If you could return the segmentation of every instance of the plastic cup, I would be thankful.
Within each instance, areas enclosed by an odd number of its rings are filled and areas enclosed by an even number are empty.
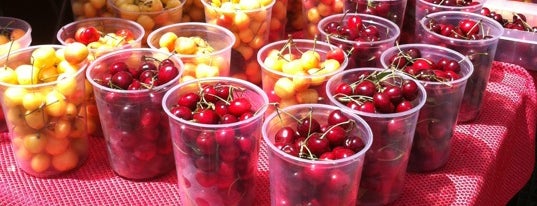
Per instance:
[[[133,2],[120,0],[107,0],[107,5],[112,14],[112,16],[134,21],[140,24],[145,29],[145,34],[142,40],[142,44],[146,43],[147,36],[154,30],[160,27],[180,22],[182,21],[183,9],[184,0],[169,0],[164,3],[160,0],[148,1],[151,5],[144,3],[147,1],[137,1]]]
[[[530,71],[537,71],[537,55],[535,55],[537,52],[537,33],[533,32],[521,31],[513,29],[505,29],[505,33],[501,36],[497,46],[497,50],[503,52],[497,52],[495,56],[495,61],[511,63],[514,64],[519,65]]]
[[[271,16],[270,26],[269,37],[269,42],[272,42],[284,39],[286,39],[286,25],[288,20],[287,15],[287,10],[288,0],[275,0],[275,2],[272,9]]]
[[[156,49],[161,49],[168,52],[172,52],[182,60],[185,66],[185,69],[181,78],[181,82],[188,80],[208,77],[225,76],[229,76],[230,71],[231,49],[236,41],[235,35],[225,28],[215,25],[202,22],[198,23],[179,23],[166,26],[153,31],[148,37],[147,43],[149,47]],[[175,45],[181,45],[176,42],[182,42],[181,37],[190,39],[198,37],[205,41],[208,45],[208,47],[197,46],[193,49],[186,49],[186,47],[175,48]],[[174,41],[166,41],[169,36],[169,31],[179,38],[170,38]],[[204,45],[203,43],[198,45]]]
[[[344,12],[344,4],[343,0],[302,0],[302,14],[305,21],[305,26],[304,37],[306,38],[313,39],[320,35],[320,30],[317,25],[319,24],[321,20],[331,15],[342,13]]]
[[[348,128],[348,136],[353,136],[361,138],[366,147],[350,156],[334,160],[315,160],[298,157],[285,152],[282,149],[275,140],[275,135],[281,128],[286,127],[297,128],[297,122],[293,117],[300,118],[312,118],[318,120],[320,125],[327,125],[327,116],[333,111],[341,109],[334,106],[322,104],[301,104],[283,108],[281,112],[274,112],[264,121],[262,130],[263,136],[263,140],[268,149],[268,160],[271,201],[271,205],[304,205],[308,203],[316,203],[320,205],[356,205],[360,180],[364,162],[365,155],[372,143],[373,139],[371,129],[362,118],[352,113],[344,113],[345,116],[357,124],[352,128]]]
[[[88,18],[103,17],[108,17],[112,16],[111,12],[108,10],[107,5],[107,0],[71,0],[71,5],[74,19],[76,21]]]
[[[102,56],[90,64],[86,73],[86,77],[93,87],[94,94],[105,140],[110,164],[113,171],[120,177],[131,180],[149,180],[168,173],[174,169],[174,159],[167,116],[161,106],[161,102],[165,93],[173,86],[177,85],[183,68],[181,60],[162,51],[144,48],[134,48],[115,51]],[[164,84],[147,89],[133,90],[124,90],[101,85],[103,80],[109,72],[111,65],[117,62],[125,62],[129,68],[139,68],[145,59],[155,59],[159,61],[170,59],[179,70],[179,74],[172,80]]]
[[[389,20],[395,23],[401,30],[403,25],[403,18],[404,18],[407,5],[407,0],[345,0],[344,10],[350,13],[363,13],[381,17]]]
[[[319,22],[318,26],[320,33],[320,39],[342,48],[349,53],[349,62],[347,65],[346,69],[365,67],[381,67],[380,56],[384,50],[394,46],[397,39],[399,37],[400,31],[399,27],[394,23],[384,18],[366,14],[349,13],[345,14],[334,14],[323,19]],[[372,25],[378,28],[379,36],[380,34],[380,40],[371,42],[365,41],[355,41],[339,38],[324,31],[323,29],[332,22],[346,22],[347,19],[352,17],[357,16],[362,19],[363,25]]]
[[[472,13],[455,11],[447,11],[430,14],[421,20],[418,33],[421,37],[419,42],[442,46],[456,51],[468,57],[474,66],[474,71],[467,83],[458,118],[458,123],[465,123],[473,121],[478,117],[491,71],[492,67],[492,63],[494,59],[498,42],[500,37],[503,33],[504,29],[499,23],[492,19],[481,15]],[[480,30],[493,38],[477,40],[469,40],[457,39],[440,35],[431,31],[427,28],[427,24],[431,19],[439,23],[457,25],[460,20],[465,19],[469,19],[476,22],[481,20]]]
[[[344,108],[362,117],[371,128],[373,136],[373,144],[366,154],[360,185],[360,195],[358,198],[358,205],[386,205],[396,200],[402,193],[405,180],[405,176],[419,113],[419,111],[425,103],[427,97],[426,92],[422,85],[417,82],[418,90],[418,97],[411,102],[415,105],[412,109],[403,112],[391,113],[372,113],[353,110],[337,100],[334,92],[336,87],[342,82],[351,83],[356,82],[361,74],[383,70],[378,68],[356,68],[341,72],[331,77],[327,83],[327,95],[331,103],[340,108]],[[398,72],[394,72],[397,78],[392,77],[398,85],[401,79],[415,81],[410,77]]]
[[[230,76],[248,81],[261,86],[261,68],[256,59],[257,53],[259,49],[268,43],[269,38],[272,10],[276,0],[260,1],[249,6],[229,2],[221,5],[213,4],[211,0],[201,0],[205,9],[206,23],[215,24],[229,29],[236,37],[236,41],[232,48],[231,61],[231,66]],[[249,2],[254,2],[259,0],[252,0]]]
[[[290,42],[287,40],[283,40],[271,43],[261,48],[258,54],[258,61],[263,69],[262,76],[263,76],[262,87],[265,92],[269,97],[270,103],[277,103],[281,109],[291,105],[311,103],[329,103],[325,91],[326,82],[330,77],[346,68],[347,62],[347,58],[344,59],[343,63],[339,64],[337,60],[327,60],[326,55],[334,46],[324,42],[307,39],[293,39],[291,44],[288,49],[282,49]],[[267,61],[269,55],[275,51],[283,51],[282,56],[289,54],[297,55],[299,57],[308,50],[314,50],[319,54],[322,64],[329,65],[325,67],[321,66],[308,69],[303,69],[297,72],[284,70],[279,71]],[[286,62],[284,64],[293,65],[282,58],[278,61]],[[274,110],[269,107],[269,113]],[[318,68],[325,68],[320,70]]]
[[[102,37],[97,41],[87,44],[87,45],[90,50],[90,56],[89,58],[91,61],[103,55],[116,50],[133,48],[137,48],[141,47],[142,42],[145,32],[141,25],[133,21],[112,17],[97,17],[95,18],[88,18],[81,20],[75,21],[66,25],[59,29],[56,36],[58,41],[63,45],[76,41],[75,36],[78,29],[84,27],[95,27],[100,32]],[[125,40],[125,38],[118,35],[115,33],[125,29],[132,33],[132,40]]]
[[[285,33],[294,33],[299,32],[303,33],[305,29],[306,21],[302,11],[303,10],[302,1],[302,0],[288,0],[287,7],[287,20]]]
[[[12,51],[30,46],[32,40],[31,33],[32,29],[30,25],[25,21],[21,19],[8,17],[0,17],[0,28],[3,28],[9,33],[1,32],[2,38],[0,45],[0,57],[5,55]],[[0,108],[0,132],[4,132],[8,131],[6,126],[4,114]],[[10,41],[14,29],[15,30],[14,37],[17,39],[14,41]]]
[[[185,2],[183,6],[183,13],[181,22],[205,22],[205,21],[204,7],[200,0],[185,0]]]
[[[211,77],[184,82],[174,87],[167,92],[162,102],[162,106],[169,117],[169,123],[173,141],[181,204],[186,206],[195,205],[254,205],[255,201],[257,165],[263,117],[266,111],[268,100],[267,96],[258,86],[240,79],[225,77]],[[179,98],[183,95],[191,92],[199,94],[200,89],[209,85],[216,87],[232,87],[234,91],[230,94],[231,100],[242,96],[250,101],[252,111],[257,111],[249,118],[232,123],[220,124],[207,124],[190,121],[175,116],[171,110],[178,104]]]
[[[66,60],[59,59],[64,47],[60,45],[40,45],[20,49],[0,58],[1,72],[4,77],[0,83],[0,98],[3,111],[5,115],[16,163],[19,169],[32,176],[46,178],[61,175],[78,168],[86,161],[88,154],[88,136],[86,127],[85,102],[86,96],[85,91],[84,74],[88,61],[84,61],[79,64],[71,64],[73,70],[66,72],[56,73],[53,78],[46,78],[46,73],[51,70],[62,71],[63,67],[54,64],[62,65],[69,64]]]
[[[405,44],[388,49],[382,54],[381,59],[384,68],[397,69],[390,62],[390,57],[400,54],[400,51],[406,51],[411,48],[420,50],[421,58],[425,58],[437,63],[440,59],[448,59],[458,61],[460,66],[459,79],[443,82],[418,80],[425,88],[427,95],[427,99],[424,106],[420,110],[407,170],[417,172],[427,172],[435,170],[445,165],[449,159],[452,142],[451,141],[454,134],[457,121],[458,111],[459,111],[467,81],[473,72],[473,66],[468,58],[453,50],[437,46],[425,44]]]

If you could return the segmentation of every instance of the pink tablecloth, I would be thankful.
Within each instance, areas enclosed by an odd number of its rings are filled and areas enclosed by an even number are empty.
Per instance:
[[[406,184],[402,195],[393,205],[504,205],[527,181],[531,175],[535,159],[536,95],[534,81],[531,75],[521,67],[509,64],[495,62],[485,96],[485,100],[481,115],[476,122],[457,126],[453,146],[452,155],[446,166],[436,172],[424,174],[408,174]],[[180,199],[175,172],[149,182],[132,182],[116,176],[109,167],[103,138],[91,138],[90,158],[80,169],[56,179],[40,179],[29,176],[16,167],[8,137],[4,135],[0,141],[0,205],[179,205]],[[268,167],[266,163],[266,150],[262,146],[257,189],[258,205],[269,205],[270,199],[268,187]]]

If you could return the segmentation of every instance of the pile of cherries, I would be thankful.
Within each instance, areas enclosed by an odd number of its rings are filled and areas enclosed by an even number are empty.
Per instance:
[[[424,81],[441,82],[446,82],[455,80],[460,78],[461,74],[460,72],[461,70],[459,62],[458,62],[453,59],[443,57],[436,61],[432,59],[423,57],[420,50],[416,48],[410,48],[402,50],[396,54],[392,55],[389,59],[389,68],[399,70],[404,72],[408,74],[416,79]]]
[[[378,41],[381,39],[378,27],[374,25],[365,25],[362,20],[360,16],[352,16],[344,20],[345,18],[342,19],[341,22],[331,22],[326,25],[323,29],[327,34],[337,38],[342,39],[353,41],[357,41],[368,42]]]
[[[363,140],[358,136],[349,134],[353,129],[353,127],[356,123],[350,119],[339,110],[334,110],[327,116],[326,125],[321,125],[318,120],[310,116],[306,116],[301,118],[294,117],[297,123],[295,128],[287,126],[281,128],[274,134],[274,145],[286,153],[298,157],[310,160],[333,160],[340,159],[351,156],[360,151],[365,147]]]
[[[481,3],[477,1],[467,0],[423,0],[425,1],[434,4],[446,6],[450,6],[461,7],[478,5]]]
[[[527,23],[527,19],[525,15],[518,13],[513,13],[512,20],[510,21],[506,19],[500,14],[490,10],[489,8],[485,7],[483,7],[480,12],[483,15],[493,19],[501,24],[504,28],[518,30],[532,32],[537,32],[537,26],[532,26]]]
[[[75,33],[74,40],[78,42],[80,42],[86,45],[100,40],[101,36],[108,35],[112,37],[117,37],[124,38],[125,42],[132,40],[135,38],[133,32],[127,29],[119,29],[112,33],[103,34],[103,32],[99,31],[100,30],[93,26],[84,26],[78,28]]]
[[[480,31],[482,26],[480,25],[482,24],[481,20],[476,21],[471,19],[463,19],[459,21],[457,25],[446,23],[441,23],[437,22],[433,19],[428,19],[426,26],[426,28],[433,32],[444,36],[453,38],[458,39],[471,40],[475,40],[488,39],[493,37],[489,35]]]
[[[130,67],[126,62],[120,61],[115,62],[109,65],[108,72],[101,73],[98,77],[94,78],[94,81],[99,84],[111,88],[121,90],[140,90],[149,89],[166,83],[176,78],[179,74],[179,70],[171,59],[166,59],[159,61],[151,57],[142,57],[143,61],[138,67]]]
[[[402,112],[410,110],[416,106],[413,101],[418,97],[419,89],[415,81],[409,79],[405,79],[391,71],[375,71],[370,73],[368,72],[358,75],[340,83],[336,87],[334,91],[334,98],[339,102],[354,110],[371,113],[391,113]]]

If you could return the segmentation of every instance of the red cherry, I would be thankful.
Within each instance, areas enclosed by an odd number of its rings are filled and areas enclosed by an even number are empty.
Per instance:
[[[120,29],[116,30],[115,34],[121,37],[124,37],[126,42],[127,41],[134,40],[134,35],[132,31],[131,30],[122,28],[123,29]]]
[[[193,120],[197,122],[197,123],[208,124],[216,124],[218,121],[218,116],[214,110],[208,109],[203,109],[203,110],[196,112],[193,116]]]
[[[320,131],[320,125],[316,119],[307,117],[297,124],[297,126],[296,130],[299,135],[305,137],[309,136],[309,135]]]
[[[196,145],[200,153],[201,152],[203,154],[211,155],[216,153],[216,142],[214,136],[209,132],[203,132],[199,134],[196,139]]]
[[[315,134],[311,134],[306,141],[306,145],[310,152],[317,157],[320,157],[323,153],[328,151],[330,150],[329,141],[325,138],[321,138],[321,135],[318,133],[313,133]]]
[[[462,32],[463,35],[468,36],[476,34],[478,34],[479,30],[479,27],[477,22],[469,19],[465,19],[460,21],[458,26]]]
[[[333,153],[335,158],[337,159],[341,159],[349,157],[355,154],[355,151],[352,150],[348,148],[342,147],[338,147],[334,149],[333,149],[332,153]]]
[[[402,91],[403,97],[407,100],[411,101],[415,99],[418,95],[418,90],[419,92],[418,86],[415,81],[409,80],[404,80],[402,86]]]
[[[129,71],[129,69],[128,65],[124,62],[115,62],[109,66],[109,73],[113,74],[111,75],[118,73],[116,72],[125,71]]]
[[[177,103],[179,105],[184,106],[190,109],[191,110],[195,110],[195,109],[197,105],[198,101],[200,101],[200,97],[198,94],[190,92],[191,93],[187,93],[180,96]]]
[[[347,83],[340,83],[336,88],[334,91],[335,94],[340,94],[348,96],[352,95],[353,91],[353,88]]]
[[[328,116],[327,121],[329,125],[334,125],[349,121],[349,119],[346,115],[345,116],[341,110],[335,110],[331,112],[330,112]],[[340,126],[343,128],[347,128],[347,124],[343,125]]]
[[[394,112],[395,108],[394,104],[391,102],[389,96],[383,93],[377,93],[373,95],[373,102],[375,106],[376,110],[382,113],[390,113]]]
[[[354,152],[358,152],[362,150],[365,146],[365,144],[363,140],[360,137],[352,135],[354,136],[348,136],[344,143],[344,145],[345,147],[350,149],[354,151]]]
[[[225,115],[221,116],[221,120],[220,122],[221,124],[225,124],[234,123],[238,121],[238,118],[233,115],[229,114],[223,114]]]
[[[251,109],[251,105],[249,100],[245,98],[241,97],[242,98],[236,98],[231,101],[229,106],[228,107],[228,112],[233,115],[237,116],[241,116],[243,114],[250,111]]]
[[[402,112],[410,110],[413,108],[412,102],[411,102],[407,100],[405,100],[401,101],[398,105],[397,103],[396,112]]]
[[[233,144],[235,140],[235,130],[230,128],[220,128],[222,129],[217,129],[215,132],[215,139],[218,144],[222,146],[228,146]]]
[[[129,85],[132,83],[133,79],[132,75],[129,72],[125,71],[121,71],[114,74],[111,79],[111,83],[116,87],[119,89],[123,89],[124,90],[128,89]]]
[[[343,145],[344,142],[347,135],[347,133],[344,128],[343,128],[339,126],[331,126],[327,131],[325,134],[325,137],[329,142],[332,147]]]
[[[340,48],[336,48],[329,50],[326,54],[326,59],[332,59],[337,60],[341,65],[344,62],[345,58],[345,52]]]
[[[178,105],[171,108],[170,111],[173,115],[179,118],[181,118],[185,120],[192,120],[193,115],[192,114],[191,110],[187,107],[179,105]]]
[[[166,83],[172,80],[178,76],[179,75],[179,71],[175,65],[171,64],[161,64],[158,69],[157,77],[158,83],[158,85],[161,85]]]
[[[91,26],[87,27],[82,27],[78,28],[75,34],[75,40],[84,44],[87,45],[90,43],[98,41],[100,38],[100,33],[95,27]]]
[[[363,81],[358,84],[354,90],[354,94],[356,95],[360,95],[369,96],[371,97],[375,94],[376,90],[376,85],[371,81]]]
[[[294,130],[290,127],[283,127],[279,129],[274,136],[274,142],[280,144],[288,144],[294,142],[295,138],[296,138],[295,134],[296,134]]]
[[[363,24],[362,19],[358,16],[353,16],[349,18],[348,17],[346,24],[347,22],[346,26],[351,29],[358,31],[362,29]]]

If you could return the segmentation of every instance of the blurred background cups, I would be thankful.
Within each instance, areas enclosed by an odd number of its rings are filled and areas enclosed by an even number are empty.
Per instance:
[[[504,29],[499,23],[492,19],[479,14],[455,11],[445,11],[427,15],[427,16],[421,19],[417,34],[420,36],[419,42],[424,43],[437,45],[454,50],[468,57],[474,66],[474,71],[468,80],[458,117],[458,123],[470,122],[474,120],[478,117],[485,93],[486,88],[489,78],[499,39],[503,33]],[[438,33],[431,29],[445,25],[451,25],[456,28],[463,20],[475,24],[469,31],[478,32],[471,37],[464,36],[457,38],[442,35],[442,32]]]
[[[267,96],[258,86],[240,79],[225,77],[211,77],[184,82],[174,87],[167,92],[162,102],[162,106],[169,117],[169,123],[172,136],[179,187],[182,205],[204,205],[208,204],[223,205],[254,205],[256,193],[256,183],[257,166],[261,136],[261,128],[268,102]],[[191,101],[186,99],[198,99]],[[221,110],[222,106],[226,109]]]
[[[180,59],[165,52],[146,48],[136,48],[115,51],[100,57],[90,64],[86,73],[87,78],[93,87],[96,102],[108,153],[109,160],[112,170],[121,177],[132,180],[147,180],[166,174],[174,169],[174,160],[167,116],[161,106],[163,96],[171,87],[177,85],[183,69],[183,65]]]
[[[389,20],[393,22],[398,25],[399,29],[402,29],[403,21],[405,14],[407,4],[407,0],[345,0],[345,4],[344,11],[351,13],[363,13],[381,17]]]
[[[343,49],[348,53],[349,62],[346,69],[362,67],[381,67],[380,56],[383,51],[395,45],[395,42],[400,34],[400,29],[396,24],[384,18],[366,14],[349,13],[345,14],[335,14],[322,19],[319,23],[318,27],[320,34],[319,40],[325,41]],[[351,34],[349,32],[339,33],[333,28],[339,26],[346,28],[353,28],[353,26],[348,25],[347,22],[351,18],[360,18],[363,26],[358,26],[358,28],[369,27],[361,30],[370,30],[369,32],[363,31],[360,32],[356,31]]]
[[[84,19],[88,18],[103,17],[108,17],[112,16],[111,12],[108,9],[107,4],[107,0],[71,0],[71,4],[73,15],[73,17],[75,21]]]
[[[364,119],[371,128],[373,136],[373,144],[366,154],[360,185],[358,201],[358,205],[386,205],[396,200],[402,193],[405,180],[406,171],[418,118],[419,111],[425,103],[427,95],[424,87],[415,80],[401,72],[376,68],[357,68],[346,70],[331,77],[327,83],[327,93],[330,103],[349,112],[353,112]],[[391,100],[392,95],[388,95],[391,91],[390,87],[405,88],[404,96]],[[385,90],[389,92],[379,92]]]
[[[271,205],[278,205],[286,204],[293,205],[300,205],[310,203],[316,203],[320,205],[355,205],[359,192],[359,186],[365,155],[372,143],[373,137],[370,128],[363,119],[352,113],[345,112],[334,106],[323,104],[300,104],[287,107],[269,115],[263,125],[263,140],[268,149],[268,162],[270,183]],[[307,120],[312,121],[309,134],[284,136],[285,131],[302,131],[298,128],[309,128],[301,126]],[[323,132],[315,130],[317,123],[327,130]],[[345,131],[337,138],[332,138],[335,131]],[[318,151],[318,145],[327,145]],[[326,142],[326,144],[320,143],[315,142]]]
[[[321,20],[331,15],[335,14],[344,13],[344,0],[302,0],[302,14],[305,21],[304,38],[314,39],[321,33],[317,25],[319,24]]]
[[[291,39],[289,40],[283,40],[271,43],[262,47],[258,54],[258,62],[263,67],[262,78],[262,88],[269,97],[270,103],[276,103],[282,108],[292,105],[310,103],[329,103],[325,93],[326,81],[333,75],[344,70],[347,64],[347,58],[340,49],[342,60],[331,59],[330,53],[335,47],[327,43],[315,40],[305,39]],[[274,110],[270,107],[269,112]]]
[[[45,178],[64,174],[81,166],[86,160],[88,156],[88,136],[86,126],[86,119],[84,74],[87,64],[86,58],[88,51],[84,46],[78,47],[66,47],[59,45],[39,45],[13,51],[8,55],[0,57],[1,72],[0,89],[0,97],[2,108],[5,114],[15,160],[19,169],[32,176]]]
[[[272,10],[276,0],[260,0],[240,1],[240,3],[214,1],[208,0],[201,0],[205,9],[206,23],[215,24],[229,29],[236,37],[236,41],[232,48],[231,61],[231,72],[230,76],[248,81],[260,86],[261,84],[261,69],[256,58],[258,50],[268,43],[269,38]]]
[[[236,43],[235,35],[225,28],[212,24],[201,22],[197,23],[179,23],[166,26],[158,29],[154,31],[149,35],[147,44],[152,48],[161,50],[172,53],[179,57],[183,61],[185,68],[181,80],[183,82],[188,80],[208,77],[225,76],[230,76],[231,47]]]
[[[384,68],[406,71],[408,75],[417,79],[425,88],[427,95],[427,99],[424,106],[420,110],[407,170],[417,172],[427,172],[435,170],[445,165],[449,159],[452,142],[451,141],[455,131],[458,113],[468,78],[473,74],[473,66],[468,58],[453,50],[437,46],[425,44],[403,44],[391,48],[382,53],[381,60]],[[432,70],[423,70],[416,73],[410,74],[409,73],[418,59],[423,59],[429,62],[432,67],[437,68]],[[421,55],[417,57],[412,57],[410,53],[418,50]]]
[[[0,33],[0,57],[6,55],[10,52],[16,51],[18,49],[25,48],[30,46],[32,40],[31,33],[32,29],[30,25],[25,21],[21,19],[9,17],[0,17],[0,27],[2,30]],[[4,132],[8,131],[6,126],[4,114],[0,108],[0,132]]]
[[[203,5],[200,0],[185,0],[185,2],[183,6],[183,13],[182,17],[181,22],[205,22],[204,6]]]

